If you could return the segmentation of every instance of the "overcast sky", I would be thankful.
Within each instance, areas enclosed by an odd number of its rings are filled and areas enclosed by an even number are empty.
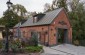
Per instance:
[[[52,0],[12,0],[10,1],[14,4],[20,4],[24,6],[27,10],[28,11],[34,12],[32,11],[42,12],[44,8],[44,4],[47,3],[52,3]],[[9,0],[0,0],[0,18],[3,14],[3,13],[7,8],[6,2]]]
[[[50,3],[51,5],[53,0],[12,0],[10,1],[14,4],[20,4],[24,6],[27,10],[28,11],[33,12],[34,11],[39,12],[43,12],[45,2],[46,3]],[[7,8],[6,2],[9,0],[0,0],[0,17],[2,17],[3,13]],[[83,0],[81,1],[85,1],[85,0]]]

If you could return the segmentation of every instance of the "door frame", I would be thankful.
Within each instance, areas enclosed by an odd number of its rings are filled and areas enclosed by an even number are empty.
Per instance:
[[[66,29],[67,31],[67,35],[66,33],[67,37],[66,43],[70,42],[68,40],[68,28],[61,28],[56,28],[56,45],[60,44],[58,42],[58,33],[59,35],[58,29],[64,29],[65,30]],[[65,39],[65,38],[64,37],[64,39]]]

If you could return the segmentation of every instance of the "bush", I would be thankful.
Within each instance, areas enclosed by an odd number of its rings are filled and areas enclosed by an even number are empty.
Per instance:
[[[75,40],[73,43],[75,43],[73,44],[78,46],[79,44],[79,40]]]
[[[1,39],[0,41],[0,49],[2,49],[3,45],[3,43]]]
[[[85,46],[85,38],[84,40],[80,40],[80,44],[81,46]]]
[[[30,42],[29,39],[25,38],[22,38],[21,43],[22,47],[25,47],[30,45],[29,42]]]
[[[14,41],[13,40],[10,44],[10,48],[11,48],[13,52],[18,52],[21,47],[21,42],[18,40]]]
[[[38,41],[36,36],[32,37],[31,37],[29,41],[31,47],[32,46],[38,46]]]
[[[26,38],[22,38],[21,43],[23,47],[28,46],[38,46],[38,40],[36,32],[35,34],[34,34],[28,39]]]
[[[29,46],[27,47],[26,47],[23,49],[27,52],[31,52],[29,53],[34,52],[40,52],[42,50],[42,46]]]
[[[38,40],[37,33],[35,31],[30,38],[26,41],[25,40],[25,45],[32,46],[38,46]]]
[[[36,40],[37,39],[33,37],[29,39],[24,39],[20,40],[22,39],[18,40],[20,39],[13,40],[9,42],[9,47],[10,51],[14,52],[15,53],[19,53],[32,52],[37,52],[41,51],[42,47],[43,46],[38,46],[38,44]]]

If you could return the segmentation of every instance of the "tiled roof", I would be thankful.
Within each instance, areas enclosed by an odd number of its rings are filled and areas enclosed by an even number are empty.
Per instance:
[[[28,19],[26,22],[19,26],[22,26],[20,27],[31,26],[42,25],[51,24],[52,22],[58,15],[63,8],[58,8],[60,9],[56,9],[52,11],[45,13],[44,12],[45,15],[42,19],[35,23],[33,23],[33,17],[29,18]],[[13,27],[18,27],[19,23],[18,24]]]

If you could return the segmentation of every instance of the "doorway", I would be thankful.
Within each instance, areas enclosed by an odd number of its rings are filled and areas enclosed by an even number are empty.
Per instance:
[[[57,37],[58,44],[61,44],[68,43],[68,31],[69,30],[65,29],[58,28],[58,39]]]

